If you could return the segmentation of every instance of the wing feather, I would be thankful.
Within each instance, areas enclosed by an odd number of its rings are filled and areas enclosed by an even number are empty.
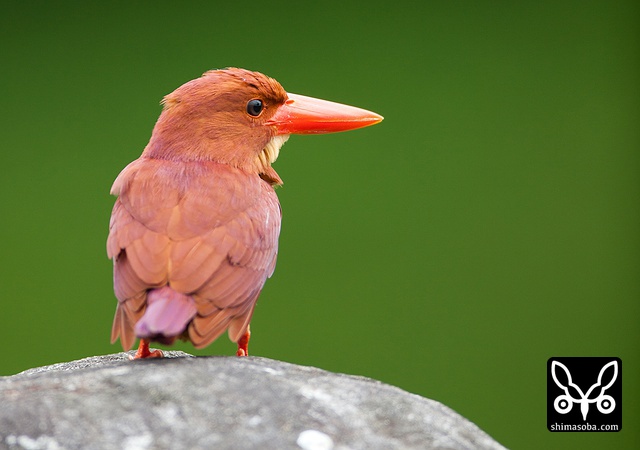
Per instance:
[[[120,337],[121,342],[123,349],[127,350],[131,349],[135,340],[134,327],[135,323],[141,318],[144,312],[145,306],[146,293],[142,293],[126,302],[119,302],[116,311],[112,328],[111,339],[112,344]]]
[[[255,307],[255,301],[259,295],[259,291],[255,293],[255,299],[251,303],[251,308],[246,312],[242,315],[235,317],[229,325],[228,333],[230,338],[233,342],[236,342],[244,335],[248,328],[250,322],[252,318]]]
[[[133,269],[128,259],[126,251],[123,250],[118,257],[118,258],[114,265],[114,288],[116,296],[121,302],[132,298],[147,290],[148,286],[138,275]]]
[[[204,236],[199,236],[187,240],[174,242],[170,256],[171,270],[169,274],[169,282],[172,287],[180,292],[189,293],[196,292],[219,267],[227,255],[229,248],[233,245],[233,241],[225,232],[224,227],[219,227]]]
[[[146,231],[141,238],[133,241],[126,249],[128,258],[133,270],[147,285],[156,287],[166,284],[168,277],[169,238],[165,235],[150,231]]]
[[[111,192],[119,195],[113,210],[107,247],[108,256],[114,260],[114,284],[119,303],[112,332],[112,341],[120,337],[123,347],[129,348],[135,337],[132,328],[144,313],[148,290],[168,285],[176,291],[191,296],[198,311],[188,328],[188,336],[196,348],[203,348],[228,329],[230,338],[236,342],[246,330],[259,294],[267,278],[272,275],[275,264],[281,216],[278,200],[272,187],[258,177],[227,166],[211,162],[196,162],[190,163],[142,158],[128,165],[115,181]]]

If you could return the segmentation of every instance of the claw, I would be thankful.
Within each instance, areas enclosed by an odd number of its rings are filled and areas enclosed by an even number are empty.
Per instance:
[[[150,350],[149,346],[150,342],[145,339],[141,339],[139,346],[134,356],[129,355],[129,359],[131,360],[147,358],[160,358],[164,357],[163,351],[159,350]]]

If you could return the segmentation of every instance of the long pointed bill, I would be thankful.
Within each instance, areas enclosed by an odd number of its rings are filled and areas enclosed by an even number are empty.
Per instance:
[[[274,126],[277,130],[277,134],[313,134],[346,131],[373,125],[382,121],[383,117],[373,112],[359,108],[342,104],[300,95],[288,93],[288,100],[280,106],[275,114],[265,125]]]

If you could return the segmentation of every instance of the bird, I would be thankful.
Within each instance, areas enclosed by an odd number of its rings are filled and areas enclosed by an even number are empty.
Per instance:
[[[276,80],[261,73],[238,68],[208,70],[200,77],[187,82],[163,98],[161,114],[141,155],[122,170],[113,183],[110,194],[117,196],[112,210],[107,241],[107,255],[113,262],[113,283],[117,303],[111,334],[112,345],[119,338],[124,351],[129,351],[139,338],[139,347],[131,359],[163,357],[163,351],[149,349],[151,341],[170,346],[178,339],[191,342],[196,349],[204,348],[226,331],[231,341],[237,344],[237,356],[248,356],[251,320],[260,292],[275,268],[281,222],[281,209],[275,189],[283,182],[272,166],[290,134],[319,134],[351,130],[379,123],[384,117],[364,109],[287,92]]]

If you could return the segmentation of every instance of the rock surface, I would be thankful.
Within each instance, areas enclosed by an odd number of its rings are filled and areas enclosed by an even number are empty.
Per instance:
[[[183,352],[165,352],[169,358],[129,362],[125,353],[95,357],[33,369],[8,377],[0,377],[0,448],[21,449],[282,449],[327,450],[332,449],[497,449],[503,447],[473,424],[442,404],[367,378],[338,374],[257,357],[193,357]]]

